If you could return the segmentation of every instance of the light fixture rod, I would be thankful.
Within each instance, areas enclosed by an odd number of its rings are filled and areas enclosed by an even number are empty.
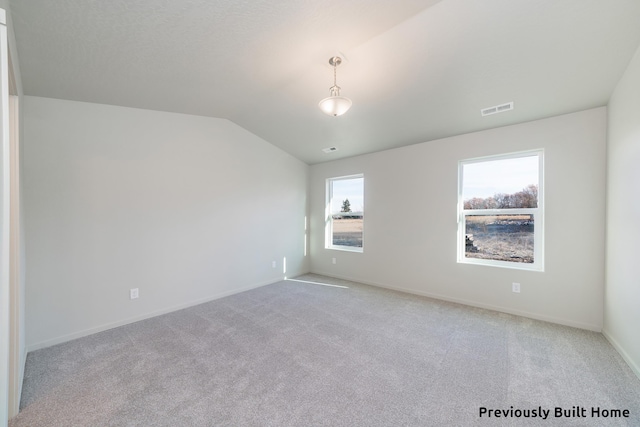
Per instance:
[[[336,79],[338,78],[336,77],[337,71],[337,66],[341,64],[342,61],[340,57],[339,57],[336,56],[329,59],[329,63],[333,66],[334,70],[334,87],[337,87]]]
[[[329,64],[333,66],[334,72],[334,85],[330,88],[330,92],[331,96],[340,96],[340,89],[341,89],[337,84],[337,66],[341,64],[342,60],[340,57],[336,56],[329,58]]]

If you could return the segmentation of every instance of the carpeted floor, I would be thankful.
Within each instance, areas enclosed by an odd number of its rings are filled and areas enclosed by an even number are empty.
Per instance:
[[[10,426],[471,426],[640,426],[640,381],[601,334],[314,275],[307,275],[33,352],[28,355],[20,414],[10,422]],[[629,417],[603,418],[604,410],[629,410]],[[564,417],[556,418],[555,407],[570,411]],[[487,416],[489,410],[505,410],[501,417]],[[593,417],[592,408],[599,408],[601,417]],[[533,416],[534,409],[538,418],[523,418],[524,411]]]

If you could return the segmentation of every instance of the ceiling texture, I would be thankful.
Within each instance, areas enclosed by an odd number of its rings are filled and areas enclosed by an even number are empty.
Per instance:
[[[307,163],[312,164],[606,105],[612,92],[640,42],[640,0],[177,0],[10,0],[24,92],[29,95],[223,118],[235,123]],[[341,117],[330,117],[321,112],[317,102],[328,96],[334,73],[327,60],[337,54],[345,59],[336,74],[343,95],[352,99],[354,107]],[[514,101],[515,110],[481,118],[480,109]],[[338,150],[327,155],[321,149],[335,146]]]

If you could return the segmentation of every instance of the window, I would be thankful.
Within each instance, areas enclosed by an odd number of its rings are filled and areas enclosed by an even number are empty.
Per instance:
[[[362,252],[363,248],[364,195],[364,179],[362,174],[343,177],[327,179],[326,224],[326,248]]]
[[[543,151],[535,151],[461,161],[459,165],[459,193],[458,262],[543,271]]]

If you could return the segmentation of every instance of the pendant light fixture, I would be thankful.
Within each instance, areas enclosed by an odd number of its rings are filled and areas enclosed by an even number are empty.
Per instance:
[[[336,56],[329,59],[329,64],[333,66],[334,70],[334,84],[330,89],[330,96],[320,101],[319,106],[322,111],[328,115],[333,116],[338,116],[343,114],[349,110],[352,105],[352,101],[348,98],[340,95],[340,88],[336,83],[336,67],[341,64],[342,60],[340,57]]]

